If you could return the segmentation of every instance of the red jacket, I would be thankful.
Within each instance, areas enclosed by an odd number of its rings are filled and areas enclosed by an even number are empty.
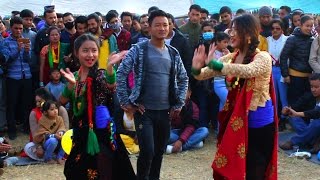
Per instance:
[[[117,37],[116,35],[117,43],[119,51],[126,50],[128,50],[130,46],[131,37],[131,33],[123,28],[122,28],[120,33]]]

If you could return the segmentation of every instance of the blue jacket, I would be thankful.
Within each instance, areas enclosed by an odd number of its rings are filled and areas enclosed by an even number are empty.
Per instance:
[[[148,57],[147,52],[148,44],[149,40],[136,44],[131,48],[126,56],[123,60],[118,69],[117,74],[117,94],[121,105],[126,105],[130,103],[135,105],[138,103],[135,101],[139,98],[144,81],[145,71],[144,60]],[[184,105],[185,100],[188,87],[188,77],[178,51],[173,47],[169,45],[166,45],[169,51],[172,61],[170,76],[169,93],[169,99],[171,108],[176,109],[181,109]],[[130,93],[127,79],[128,75],[132,70],[134,74],[134,86]]]

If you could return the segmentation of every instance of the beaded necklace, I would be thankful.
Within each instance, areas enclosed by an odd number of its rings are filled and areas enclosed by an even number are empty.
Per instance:
[[[81,82],[80,80],[80,76],[82,71],[81,67],[80,69],[76,75],[77,76],[76,79],[75,96],[74,95],[75,99],[73,102],[73,111],[75,116],[78,117],[82,116],[84,112],[85,106],[85,95],[84,95],[86,91],[86,87],[87,81]]]

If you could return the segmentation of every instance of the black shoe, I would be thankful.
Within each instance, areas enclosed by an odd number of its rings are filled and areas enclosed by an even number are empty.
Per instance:
[[[9,139],[11,140],[15,140],[17,138],[17,134],[15,132],[13,133],[8,133]]]

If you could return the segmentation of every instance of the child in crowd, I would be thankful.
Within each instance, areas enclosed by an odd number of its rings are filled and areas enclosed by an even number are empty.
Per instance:
[[[319,132],[320,126],[320,74],[316,73],[312,74],[309,80],[311,88],[311,92],[313,96],[307,94],[301,97],[290,107],[283,107],[282,114],[291,116],[289,119],[290,124],[292,125],[297,134],[297,135],[293,136],[290,140],[280,145],[280,148],[287,150],[293,149],[293,146],[297,145],[301,147],[314,147],[309,151],[312,153],[316,153],[320,150],[316,143],[317,148],[314,146],[316,141],[320,138],[320,130]],[[314,109],[306,109],[310,103],[313,103]]]
[[[59,70],[60,69],[54,68],[50,70],[50,77],[51,81],[44,87],[56,98],[54,99],[59,100],[60,97],[65,87],[65,85],[62,81],[61,83],[61,74]]]
[[[56,102],[49,100],[44,103],[42,107],[43,116],[41,118],[39,122],[39,127],[34,137],[34,142],[38,144],[42,144],[45,151],[44,154],[44,158],[47,163],[53,164],[58,162],[60,164],[64,164],[64,162],[63,158],[65,153],[62,148],[60,142],[61,144],[61,139],[66,129],[62,117],[58,116],[58,105]],[[53,153],[57,147],[59,150],[57,156],[57,161],[53,160]]]
[[[130,113],[126,112],[124,112],[123,115],[123,123],[117,126],[117,130],[120,134],[120,136],[129,154],[134,154],[139,153],[140,150],[139,149],[137,137],[135,128],[134,119],[134,115]]]
[[[216,48],[215,52],[214,52],[217,59],[218,59],[221,57],[230,53],[228,49],[227,48],[230,38],[229,35],[223,32],[217,32],[215,35],[215,40]],[[217,76],[219,77],[215,77],[214,80],[213,88],[215,92],[219,98],[220,102],[219,105],[219,111],[221,111],[226,101],[227,96],[228,94],[228,90],[225,83],[225,76]]]
[[[169,143],[168,143],[166,151],[167,154],[180,152],[180,151],[203,147],[203,140],[207,137],[209,133],[208,128],[204,127],[199,127],[199,111],[198,107],[194,102],[190,100],[191,92],[190,85],[186,96],[185,105],[182,109],[180,115],[177,117],[171,117],[171,127]]]

